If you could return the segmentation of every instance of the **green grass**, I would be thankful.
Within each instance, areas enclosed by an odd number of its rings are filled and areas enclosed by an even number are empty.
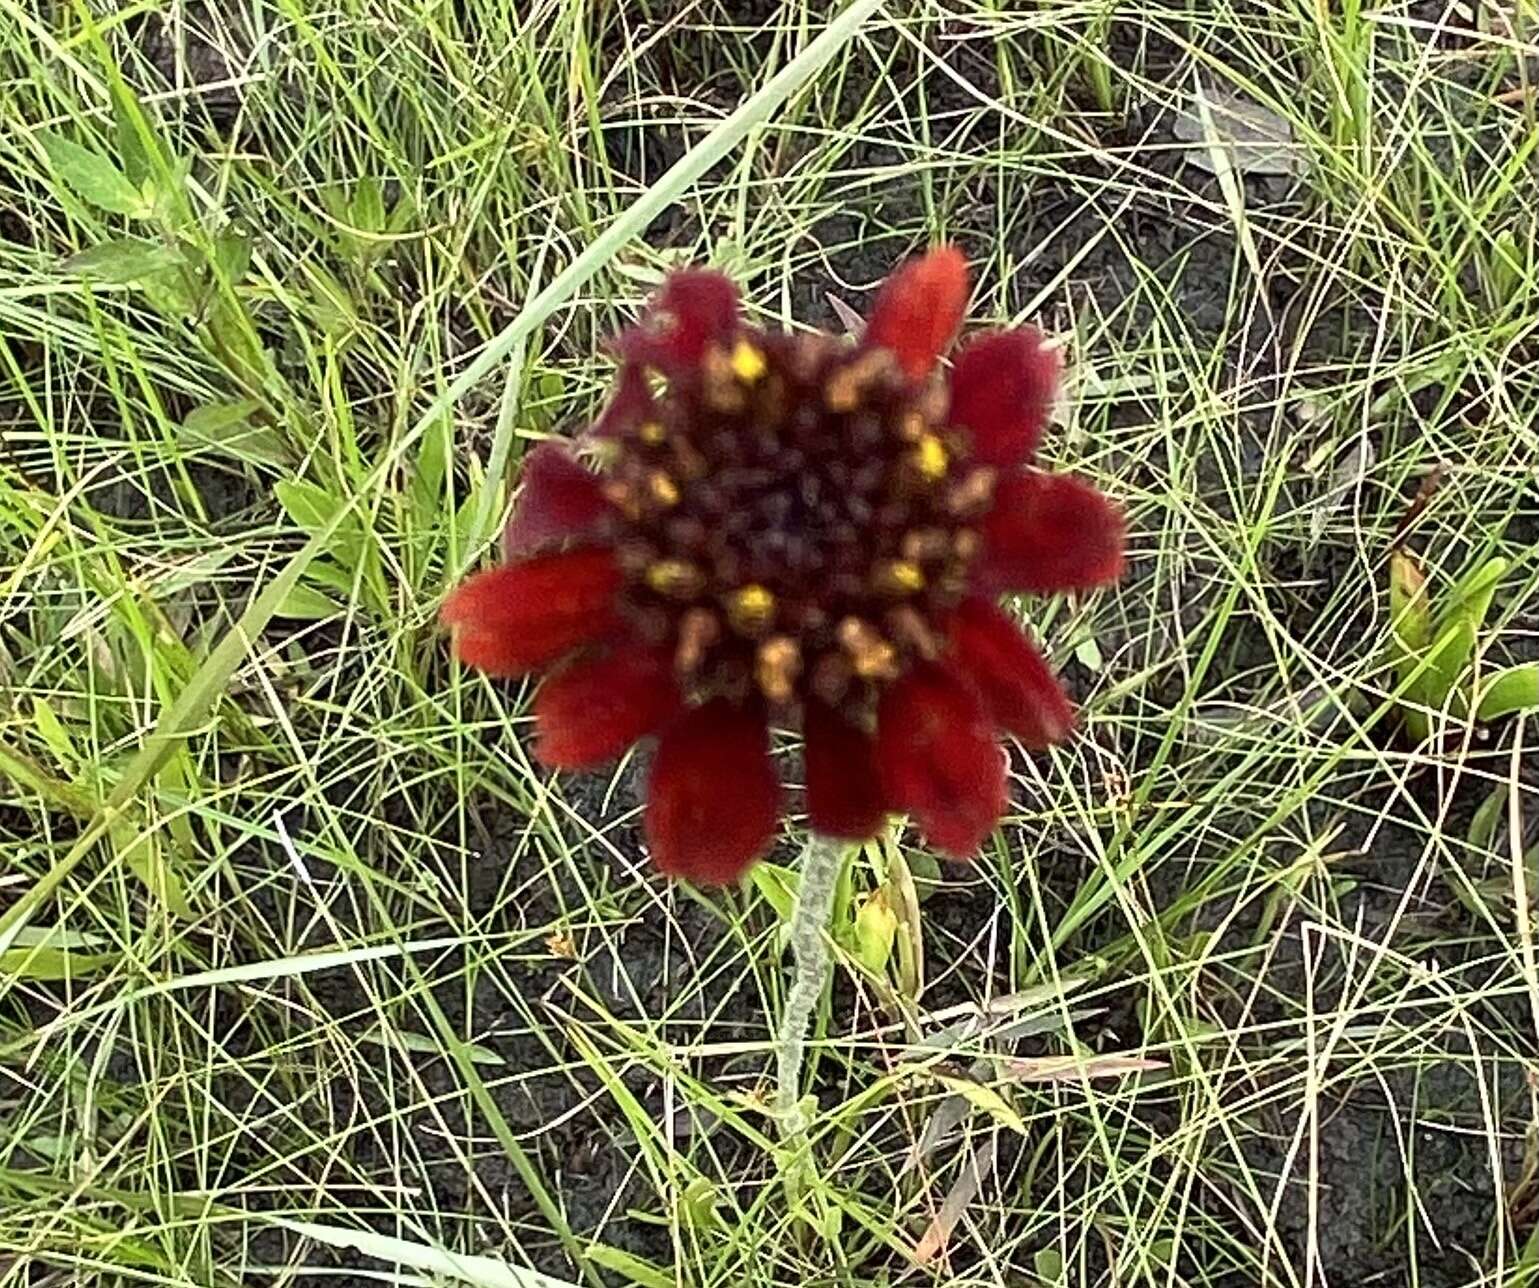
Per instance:
[[[1389,550],[1420,487],[1442,469],[1406,536],[1437,590],[1494,554],[1511,559],[1480,645],[1483,667],[1536,657],[1539,369],[1534,21],[1521,6],[1486,4],[1474,35],[1460,6],[896,4],[674,4],[236,0],[232,5],[0,4],[0,1055],[0,1284],[471,1283],[803,1284],[1522,1285],[1539,1282],[1535,897],[1533,721],[1474,730],[1433,711],[1434,743],[1398,739],[1386,589]],[[652,875],[638,840],[635,764],[606,779],[551,777],[524,750],[528,690],[455,671],[433,621],[444,591],[494,552],[521,452],[592,414],[608,377],[599,346],[670,264],[709,259],[741,275],[766,321],[828,320],[827,291],[858,306],[890,261],[937,237],[958,238],[975,264],[979,322],[1033,319],[1068,338],[1072,387],[1048,460],[1094,477],[1130,511],[1133,569],[1117,590],[1023,606],[1086,700],[1081,737],[1016,765],[1012,815],[974,868],[946,869],[907,945],[879,977],[843,957],[819,1024],[812,1185],[788,1195],[766,1103],[770,1029],[787,987],[775,886],[705,898]],[[1222,141],[1175,142],[1166,108],[1192,115],[1237,93],[1289,122],[1295,179],[1205,173]],[[857,902],[894,860],[873,855],[851,873]],[[967,1066],[992,1090],[950,1101]],[[897,850],[922,878],[926,858],[908,834]]]

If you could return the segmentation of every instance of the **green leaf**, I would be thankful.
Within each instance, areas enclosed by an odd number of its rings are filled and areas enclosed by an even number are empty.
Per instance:
[[[111,284],[134,284],[181,267],[183,262],[180,251],[164,244],[137,237],[124,237],[104,241],[66,258],[60,266],[64,271]]]
[[[415,200],[410,192],[403,187],[397,200],[391,211],[386,225],[383,231],[393,235],[402,233],[416,220],[418,213]]]
[[[307,534],[314,535],[326,530],[343,508],[342,501],[320,486],[306,481],[292,479],[279,482],[274,489],[278,501],[294,524]]]
[[[1434,708],[1447,707],[1452,716],[1464,716],[1467,712],[1467,707],[1460,689],[1460,682],[1466,671],[1475,646],[1476,634],[1474,627],[1467,621],[1460,620],[1453,623],[1439,635],[1429,652],[1430,661],[1422,677],[1422,687],[1427,704]]]
[[[883,975],[893,952],[899,920],[886,898],[883,890],[878,890],[862,904],[854,919],[853,950],[855,956],[872,974]]]
[[[920,887],[915,877],[912,864],[900,846],[885,839],[879,843],[886,862],[886,877],[882,890],[885,902],[896,918],[895,948],[897,961],[894,982],[899,996],[917,1006],[923,987],[925,961]]]
[[[70,950],[102,949],[107,943],[103,936],[79,931],[73,931],[60,927],[38,927],[24,929],[16,938],[14,946],[27,947],[46,946]]]
[[[721,1196],[716,1186],[703,1176],[697,1176],[688,1183],[680,1197],[677,1207],[677,1212],[683,1226],[697,1230],[720,1230],[724,1228],[722,1220],[717,1210]]]
[[[78,774],[82,764],[81,758],[69,733],[45,697],[37,695],[33,699],[32,710],[34,726],[59,765],[63,766],[72,776]]]
[[[0,980],[21,979],[46,980],[80,979],[116,964],[122,953],[72,953],[60,948],[10,948],[0,954]]]
[[[197,310],[197,301],[185,273],[180,267],[145,276],[137,283],[151,305],[166,317],[180,320],[193,315]]]
[[[1424,574],[1414,556],[1405,551],[1397,550],[1391,553],[1389,572],[1389,598],[1392,629],[1396,638],[1409,653],[1418,653],[1425,648],[1431,639],[1431,615]]]
[[[330,336],[352,331],[360,323],[357,307],[348,290],[328,269],[316,263],[306,263],[302,268],[311,280],[312,315],[323,332]]]
[[[328,588],[341,598],[342,602],[353,602],[357,589],[356,578],[354,573],[340,567],[328,558],[323,557],[316,560],[307,571],[308,578],[320,587]]]
[[[1514,666],[1499,672],[1482,683],[1475,709],[1477,719],[1484,722],[1526,711],[1539,710],[1539,664],[1528,663]]]
[[[750,869],[750,879],[758,894],[768,903],[782,923],[789,924],[793,914],[797,876],[791,870],[769,862],[760,862]]]
[[[15,938],[10,948],[0,954],[0,979],[22,979],[42,981],[55,981],[79,978],[114,965],[122,955],[117,952],[84,952],[79,950],[102,947],[102,938],[53,927],[23,929]]]
[[[1040,1248],[1034,1255],[1033,1260],[1034,1273],[1046,1284],[1056,1285],[1062,1281],[1064,1269],[1063,1257],[1057,1249],[1049,1247]]]
[[[378,233],[384,230],[386,217],[382,189],[378,180],[370,175],[359,180],[354,191],[351,207],[351,221],[356,229],[369,233]]]
[[[585,1259],[600,1267],[623,1277],[626,1283],[641,1288],[676,1288],[677,1281],[673,1273],[667,1272],[633,1254],[605,1244],[596,1243],[589,1246],[583,1254]]]
[[[444,417],[441,423],[427,428],[419,450],[413,482],[413,495],[420,515],[429,523],[436,516],[442,499],[442,486],[453,447],[453,433],[452,418]]]
[[[275,612],[274,616],[307,621],[320,621],[342,614],[346,609],[319,589],[302,582],[295,586]]]
[[[196,915],[189,902],[185,885],[167,860],[158,832],[147,827],[142,817],[131,816],[120,820],[112,826],[110,833],[116,853],[159,903],[180,920],[193,921]]]
[[[967,1077],[936,1073],[932,1073],[933,1077],[952,1094],[959,1096],[975,1109],[985,1114],[998,1124],[1024,1136],[1027,1132],[1026,1126],[1014,1109],[997,1090],[990,1086]]]
[[[1506,559],[1498,556],[1478,565],[1452,586],[1442,600],[1442,608],[1433,632],[1436,641],[1426,679],[1426,695],[1430,705],[1441,706],[1447,702],[1452,713],[1461,717],[1468,714],[1466,686],[1462,682],[1471,665],[1480,630],[1484,623],[1496,590],[1509,565]]]
[[[148,213],[148,206],[142,194],[111,159],[52,131],[41,131],[37,136],[60,180],[81,200],[110,212],[141,218]]]
[[[535,378],[524,408],[529,421],[538,429],[548,429],[567,406],[566,381],[559,371],[547,370]]]
[[[217,270],[230,285],[238,284],[246,278],[249,268],[252,251],[251,239],[241,230],[231,227],[215,237],[213,245],[213,261]]]
[[[127,180],[137,188],[165,167],[169,150],[164,142],[156,135],[152,121],[133,91],[116,73],[109,80],[117,148]],[[159,158],[153,155],[151,149],[159,150]]]
[[[1491,242],[1487,259],[1488,272],[1487,276],[1492,303],[1499,308],[1515,300],[1526,278],[1525,265],[1526,257],[1521,250],[1513,230],[1507,228],[1500,231]]]
[[[1490,850],[1496,830],[1502,818],[1508,792],[1507,784],[1498,784],[1476,810],[1467,831],[1467,839],[1470,845],[1479,850]]]
[[[1497,587],[1510,565],[1506,558],[1497,556],[1477,566],[1457,582],[1441,597],[1439,615],[1432,634],[1436,639],[1456,625],[1469,626],[1472,635],[1478,632],[1483,626]]]
[[[209,404],[190,413],[182,425],[182,437],[189,443],[216,449],[253,464],[284,467],[292,463],[294,455],[281,431],[269,425],[257,423],[252,419],[264,405],[254,398],[232,402]]]
[[[923,905],[944,887],[944,876],[939,861],[930,853],[920,850],[907,852],[906,859],[911,872],[918,902]]]

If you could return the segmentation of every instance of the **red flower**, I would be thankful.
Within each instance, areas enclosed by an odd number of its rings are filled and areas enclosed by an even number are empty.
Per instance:
[[[593,767],[650,734],[659,738],[648,785],[646,836],[659,868],[706,884],[733,881],[771,844],[782,807],[769,749],[769,721],[800,722],[806,739],[806,806],[813,829],[842,838],[873,836],[887,811],[909,811],[934,847],[961,858],[976,850],[1006,807],[1005,763],[996,729],[1041,748],[1071,731],[1074,710],[1040,654],[992,598],[1003,592],[1083,589],[1115,581],[1122,569],[1123,519],[1091,485],[1031,467],[1057,385],[1060,360],[1029,327],[981,335],[960,348],[948,378],[935,365],[956,334],[969,290],[961,253],[946,247],[902,266],[881,288],[862,341],[761,332],[741,319],[736,289],[721,275],[699,269],[672,274],[645,315],[614,344],[621,366],[616,395],[592,430],[593,468],[552,443],[529,453],[520,503],[507,532],[508,566],[473,577],[450,596],[443,611],[462,661],[502,676],[556,666],[535,698],[539,757],[558,769]]]

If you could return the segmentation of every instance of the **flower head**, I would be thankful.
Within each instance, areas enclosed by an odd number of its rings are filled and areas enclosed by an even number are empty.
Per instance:
[[[671,275],[639,323],[615,340],[620,369],[615,396],[587,436],[592,462],[545,443],[525,459],[522,498],[507,532],[508,564],[470,578],[443,606],[462,661],[500,675],[552,668],[535,698],[539,758],[556,768],[591,768],[653,733],[659,740],[649,779],[645,833],[661,869],[709,884],[733,880],[770,845],[781,813],[780,784],[769,753],[768,724],[799,722],[806,739],[806,807],[813,829],[838,837],[873,836],[888,811],[909,811],[936,849],[965,858],[987,838],[1007,803],[1001,729],[1038,748],[1066,736],[1074,711],[1040,654],[993,599],[1002,592],[1082,589],[1114,581],[1123,566],[1121,515],[1087,482],[1030,467],[1056,389],[1060,360],[1031,328],[985,333],[962,346],[947,377],[936,364],[957,333],[969,289],[961,253],[946,247],[903,265],[882,287],[861,340],[762,331],[743,320],[735,287],[718,273],[692,269]]]

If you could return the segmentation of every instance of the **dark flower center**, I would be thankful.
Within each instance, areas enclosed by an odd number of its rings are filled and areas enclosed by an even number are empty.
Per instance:
[[[623,517],[617,548],[627,584],[622,607],[649,642],[672,649],[677,671],[692,697],[748,700],[756,693],[778,707],[816,697],[864,722],[881,686],[939,649],[945,618],[962,596],[979,539],[974,527],[992,499],[993,471],[969,463],[966,437],[945,428],[946,396],[938,382],[915,389],[884,348],[858,348],[818,333],[793,337],[744,330],[730,348],[708,345],[696,370],[658,383],[651,413],[623,436],[606,473],[606,491]]]

